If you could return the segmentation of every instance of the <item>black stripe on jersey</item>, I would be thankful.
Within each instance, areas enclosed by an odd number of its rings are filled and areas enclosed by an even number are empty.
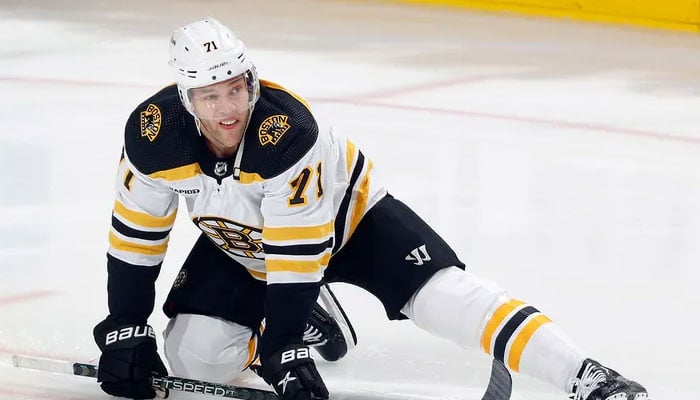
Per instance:
[[[504,362],[504,358],[506,346],[509,340],[515,331],[529,315],[540,311],[531,306],[526,306],[520,310],[514,315],[512,316],[502,329],[495,340],[494,351],[494,358]]]
[[[291,245],[287,246],[270,245],[263,243],[263,249],[266,254],[293,255],[301,255],[299,256],[307,255],[311,256],[314,255],[318,255],[322,253],[327,249],[332,247],[334,239],[330,238],[324,242],[316,244]]]
[[[365,163],[365,158],[361,151],[358,151],[358,158],[354,168],[345,194],[340,206],[335,222],[335,244],[333,248],[333,253],[337,252],[343,242],[344,231],[346,223],[347,214],[350,203],[352,197],[352,193],[361,173]]]
[[[150,232],[134,229],[124,224],[118,219],[113,215],[112,218],[112,227],[118,232],[123,235],[128,237],[146,240],[161,240],[166,238],[169,234],[170,230],[162,231]]]
[[[134,177],[134,175],[132,171],[130,170],[128,170],[124,181],[124,185],[126,188],[126,189],[130,191],[131,189],[131,184]]]

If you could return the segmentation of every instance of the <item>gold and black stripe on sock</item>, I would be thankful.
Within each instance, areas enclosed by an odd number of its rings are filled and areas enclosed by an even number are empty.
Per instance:
[[[484,351],[501,361],[513,371],[518,372],[520,368],[520,363],[523,352],[530,339],[541,326],[552,321],[534,307],[519,300],[512,299],[498,307],[486,323],[481,339],[481,346]]]

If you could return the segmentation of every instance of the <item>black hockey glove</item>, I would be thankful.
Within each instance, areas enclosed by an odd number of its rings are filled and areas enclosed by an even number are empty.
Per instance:
[[[262,362],[260,370],[261,375],[266,382],[271,385],[282,400],[296,400],[329,399],[329,393],[311,357],[309,348],[299,344],[292,344],[283,348]]]
[[[111,395],[135,399],[151,399],[155,397],[155,391],[150,384],[150,378],[155,375],[167,375],[167,370],[158,354],[154,331],[150,325],[121,324],[108,317],[94,328],[93,335],[98,346],[102,352],[98,366],[98,381],[103,391]]]

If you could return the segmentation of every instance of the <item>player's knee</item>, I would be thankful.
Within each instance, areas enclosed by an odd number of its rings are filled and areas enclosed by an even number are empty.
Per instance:
[[[475,276],[456,267],[451,267],[440,270],[436,273],[416,292],[403,308],[402,312],[410,318],[420,327],[434,334],[451,340],[462,346],[472,347],[478,344],[481,326],[493,309],[507,300],[507,295],[504,289],[495,283]]]
[[[164,349],[165,355],[174,375],[192,379],[203,380],[219,383],[226,383],[240,374],[250,362],[251,354],[254,348],[251,344],[252,333],[250,328],[218,318],[192,314],[179,314],[169,322],[165,332]]]

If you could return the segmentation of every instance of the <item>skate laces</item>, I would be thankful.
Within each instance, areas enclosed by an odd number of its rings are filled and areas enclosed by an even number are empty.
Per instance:
[[[609,379],[609,375],[604,367],[588,361],[587,364],[580,375],[580,378],[571,378],[569,382],[570,382],[572,389],[572,393],[568,396],[572,400],[585,400],[589,396],[591,392],[599,387]]]

